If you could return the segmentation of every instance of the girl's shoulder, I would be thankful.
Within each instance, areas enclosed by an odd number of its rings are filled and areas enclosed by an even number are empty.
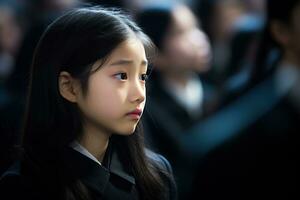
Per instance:
[[[148,149],[145,149],[146,156],[151,163],[156,167],[164,183],[167,187],[168,194],[167,195],[167,199],[173,200],[177,199],[177,187],[173,173],[173,171],[171,165],[167,159],[163,156],[152,151]]]
[[[149,161],[159,168],[159,170],[162,170],[170,174],[174,174],[173,173],[171,165],[167,159],[162,155],[154,152],[148,149],[145,149],[146,156]]]

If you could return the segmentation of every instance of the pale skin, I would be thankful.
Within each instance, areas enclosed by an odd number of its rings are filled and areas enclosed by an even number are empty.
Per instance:
[[[140,116],[134,115],[128,115],[128,113],[137,110],[143,111],[146,99],[145,92],[145,83],[147,67],[147,61],[143,45],[136,37],[125,41],[118,46],[111,54],[105,63],[89,77],[87,94],[84,97],[79,80],[75,79],[66,71],[61,72],[59,78],[59,89],[62,96],[69,101],[77,104],[84,116],[83,131],[82,137],[77,140],[83,146],[94,156],[101,162],[104,156],[108,145],[109,139],[112,134],[129,135],[133,133],[140,119]],[[100,64],[102,60],[98,60],[93,65],[92,70],[97,68]]]

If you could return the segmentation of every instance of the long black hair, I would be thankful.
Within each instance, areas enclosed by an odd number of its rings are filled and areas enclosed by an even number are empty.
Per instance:
[[[270,30],[271,24],[275,19],[283,24],[290,25],[291,20],[293,11],[298,4],[299,6],[300,0],[285,0],[284,2],[279,0],[266,0],[266,19],[265,26],[261,34],[260,41],[257,52],[256,60],[254,64],[254,67],[252,72],[251,85],[253,85],[260,81],[265,77],[272,73],[275,69],[276,64],[282,57],[282,51],[281,47],[273,37]]]
[[[56,174],[59,179],[63,179],[64,174],[59,174],[60,162],[60,155],[63,149],[82,134],[82,122],[79,110],[76,105],[66,100],[60,95],[58,87],[58,78],[61,71],[67,71],[75,78],[80,80],[83,92],[86,92],[88,85],[88,80],[91,73],[93,63],[100,59],[104,63],[113,50],[122,42],[132,37],[138,38],[143,44],[145,48],[147,56],[151,55],[153,48],[152,42],[128,16],[118,10],[98,7],[91,7],[89,8],[79,8],[68,12],[50,24],[42,36],[35,51],[31,71],[29,91],[25,116],[22,144],[26,156],[31,158],[37,165],[40,171],[44,172],[44,174]],[[159,199],[163,193],[163,185],[158,173],[154,170],[154,166],[148,161],[145,155],[140,124],[133,135],[127,136],[116,136],[118,139],[117,145],[121,145],[123,149],[127,147],[128,156],[136,178],[140,196],[144,199]],[[62,185],[63,195],[67,195],[70,199],[88,199],[87,190],[80,181],[71,185]]]

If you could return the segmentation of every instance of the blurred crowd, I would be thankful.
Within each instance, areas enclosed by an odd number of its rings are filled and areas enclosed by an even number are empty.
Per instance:
[[[179,199],[240,199],[281,197],[289,200],[297,190],[296,179],[298,158],[300,116],[300,0],[176,0],[60,0],[0,0],[0,159],[0,173],[6,170],[11,163],[14,156],[14,149],[19,143],[31,62],[38,39],[49,23],[61,14],[75,7],[95,5],[111,6],[121,8],[130,14],[153,41],[157,48],[156,54],[149,66],[150,76],[147,85],[147,102],[143,117],[143,124],[145,131],[145,141],[149,148],[165,156],[172,164],[179,191]]]

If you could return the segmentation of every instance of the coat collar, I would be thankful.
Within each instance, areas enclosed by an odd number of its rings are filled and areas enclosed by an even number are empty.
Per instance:
[[[124,179],[132,184],[135,184],[135,179],[133,175],[132,170],[130,167],[130,163],[129,162],[128,157],[122,156],[122,154],[117,152],[116,149],[112,148],[110,148],[111,153],[109,153],[110,157],[109,163],[104,163],[109,165],[110,171],[110,172]],[[105,159],[104,161],[106,161]]]
[[[103,160],[102,165],[100,165],[91,159],[70,147],[67,147],[64,153],[64,161],[66,168],[66,173],[70,174],[72,181],[79,179],[87,186],[103,194],[107,185],[110,181],[110,176],[115,175],[126,183],[131,185],[135,183],[135,179],[129,166],[127,157],[122,156],[115,146],[114,146],[111,141],[106,152]]]

